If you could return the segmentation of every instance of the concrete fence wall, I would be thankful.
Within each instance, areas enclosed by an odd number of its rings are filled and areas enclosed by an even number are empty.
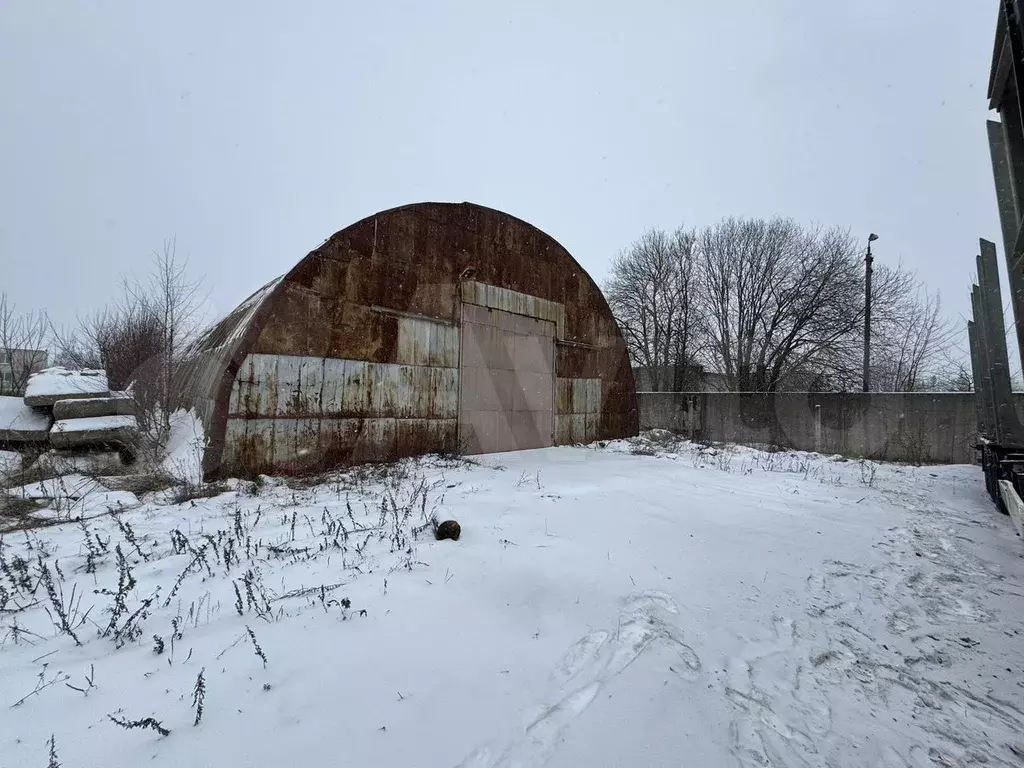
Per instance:
[[[661,428],[679,431],[693,438],[724,442],[766,445],[870,459],[922,463],[974,463],[977,428],[974,394],[970,393],[729,393],[660,393],[638,392],[641,429]],[[1024,409],[1024,395],[1017,394],[1017,411]]]

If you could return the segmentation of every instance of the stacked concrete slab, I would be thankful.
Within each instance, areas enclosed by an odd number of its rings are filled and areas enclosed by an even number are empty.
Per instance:
[[[135,402],[128,394],[120,392],[111,392],[108,396],[102,397],[63,399],[53,403],[53,416],[56,421],[93,418],[108,416],[135,416]]]
[[[54,447],[65,449],[97,445],[118,445],[128,447],[134,445],[138,430],[136,419],[133,415],[109,415],[56,421],[50,431],[50,442]]]
[[[0,444],[15,447],[22,446],[51,447],[63,450],[112,448],[132,449],[137,442],[138,428],[132,397],[122,392],[110,392],[105,372],[92,370],[76,371],[55,367],[41,371],[30,378],[23,398],[0,397]]]
[[[110,394],[106,374],[98,370],[71,370],[60,367],[51,367],[33,374],[28,380],[24,396],[25,404],[32,407],[51,407],[60,400],[102,397],[109,397]]]
[[[14,446],[28,444],[46,444],[49,439],[49,433],[52,419],[45,409],[35,409],[25,404],[21,397],[0,396],[0,444]]]

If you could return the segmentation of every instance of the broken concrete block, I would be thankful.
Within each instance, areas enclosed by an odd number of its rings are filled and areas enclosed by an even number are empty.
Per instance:
[[[59,367],[51,367],[34,374],[30,377],[26,386],[24,401],[26,405],[37,407],[53,406],[59,400],[74,398],[108,397],[110,393],[106,373],[98,370],[88,370],[75,371]]]
[[[89,475],[100,475],[110,473],[115,473],[121,470],[122,464],[121,457],[117,451],[84,451],[50,450],[40,455],[30,469],[37,470],[45,475],[69,475],[75,473],[83,473]]]
[[[23,402],[22,398],[16,397],[0,396],[0,444],[45,443],[49,438],[49,432],[51,425],[51,418],[47,412],[30,407]]]
[[[124,393],[110,393],[109,397],[62,399],[53,404],[53,418],[58,421],[70,419],[123,415],[135,416],[135,402],[132,397]]]
[[[50,444],[57,448],[70,448],[99,445],[132,447],[136,444],[138,436],[138,426],[134,416],[126,415],[107,416],[62,420],[54,423],[50,431]]]

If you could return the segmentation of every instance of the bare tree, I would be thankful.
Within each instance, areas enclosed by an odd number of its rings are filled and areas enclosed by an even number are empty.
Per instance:
[[[188,260],[177,257],[174,239],[165,242],[162,252],[154,252],[150,273],[144,278],[123,279],[121,294],[104,309],[82,320],[72,333],[56,333],[59,343],[59,357],[79,367],[99,366],[106,370],[112,389],[130,389],[135,400],[142,427],[159,443],[166,439],[171,412],[180,405],[180,395],[174,388],[174,375],[183,353],[200,332],[202,317],[201,281],[192,281],[188,276]]]
[[[626,341],[632,361],[650,377],[647,383],[655,392],[665,389],[678,391],[693,388],[698,368],[694,360],[698,345],[694,249],[695,234],[680,227],[672,235],[657,229],[649,230],[613,260],[610,278],[606,286],[606,296]]]
[[[147,282],[125,283],[125,295],[154,314],[161,339],[161,353],[159,357],[159,395],[166,416],[180,404],[173,385],[176,368],[184,351],[197,337],[202,328],[202,298],[200,294],[202,280],[192,281],[188,275],[188,259],[179,259],[176,252],[176,238],[164,242],[162,252],[154,252],[152,268]]]
[[[6,293],[0,293],[0,394],[23,395],[29,378],[33,372],[46,365],[50,323],[44,311],[19,313],[14,304],[10,302]]]
[[[655,390],[691,388],[700,363],[721,374],[730,391],[772,392],[782,389],[811,391],[860,389],[863,376],[864,268],[861,249],[846,231],[805,228],[786,218],[765,219],[728,219],[697,232],[680,229],[671,235],[653,228],[614,260],[605,293],[625,338],[634,364],[647,375],[645,383]],[[954,333],[936,295],[930,294],[916,277],[898,265],[877,265],[873,281],[872,376],[876,390],[907,391],[938,385],[948,367],[942,364]]]
[[[948,354],[957,331],[950,320],[942,315],[939,293],[931,293],[914,277],[903,273],[904,279],[875,316],[872,323],[871,378],[873,389],[879,391],[906,392],[942,386],[939,382],[947,378],[945,371],[948,367]]]
[[[842,230],[805,230],[791,220],[776,218],[769,221],[729,219],[701,231],[698,240],[702,306],[708,326],[710,363],[721,370],[731,391],[769,392],[801,382],[803,389],[841,373],[847,359],[843,349],[856,332],[862,316],[861,284],[854,241]]]

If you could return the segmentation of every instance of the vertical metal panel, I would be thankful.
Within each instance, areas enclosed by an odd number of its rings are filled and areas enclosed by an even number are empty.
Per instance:
[[[560,378],[556,378],[556,412],[559,414],[567,414],[572,413],[573,407],[572,392],[573,394],[572,379]]]
[[[274,463],[280,465],[289,465],[295,461],[297,454],[297,424],[295,420],[289,419],[274,419],[272,423],[273,437],[273,445],[272,454]]]
[[[427,338],[429,331],[426,323],[403,317],[398,319],[398,344],[396,352],[396,362],[412,365],[423,365],[422,359],[426,356]]]
[[[333,417],[343,414],[343,396],[345,391],[346,373],[346,366],[348,361],[332,358],[326,358],[324,362],[322,395],[321,400],[321,413],[326,417]]]
[[[303,357],[300,362],[298,392],[296,396],[296,412],[307,415],[319,415],[323,412],[321,402],[324,377],[325,362],[323,358]]]
[[[602,384],[601,379],[575,379],[558,378],[557,383],[557,406],[559,412],[569,414],[573,413],[580,414],[600,413],[602,404],[601,390]]]
[[[458,413],[459,385],[459,373],[457,369],[436,369],[431,369],[434,393],[434,402],[431,409],[431,416],[438,419],[457,419]]]
[[[383,417],[392,418],[396,417],[399,381],[398,366],[371,364],[372,384],[368,413],[373,416],[379,418]]]
[[[374,384],[373,373],[373,364],[362,361],[349,360],[345,362],[342,408],[344,413],[348,415],[371,415],[371,395]]]
[[[313,465],[317,463],[316,458],[321,449],[320,439],[321,435],[321,418],[316,418],[295,419],[296,439],[296,461],[302,464]]]
[[[429,384],[429,369],[418,365],[397,366],[397,375],[398,379],[395,396],[395,411],[394,416],[404,419],[408,419],[423,415],[427,410],[425,402],[428,392],[426,391]]]
[[[227,423],[225,437],[225,448],[224,461],[233,467],[241,464],[242,454],[246,444],[246,435],[247,421],[239,419],[230,419]]]
[[[299,391],[300,373],[302,358],[294,356],[282,355],[275,357],[277,368],[277,393],[275,414],[279,416],[301,413],[301,403],[298,399]]]
[[[584,412],[588,414],[599,414],[602,409],[601,384],[601,379],[587,379],[587,404]]]
[[[574,379],[558,378],[557,383],[557,402],[558,414],[556,418],[556,445],[592,442],[600,437],[600,415],[602,411],[602,379]]]
[[[456,368],[459,366],[460,344],[460,329],[456,327],[452,327],[441,334],[439,342],[440,346],[440,357],[442,361],[441,366],[447,368]]]
[[[587,380],[583,379],[573,379],[573,391],[574,413],[584,414],[588,412],[588,407],[587,396],[588,392],[587,385]]]
[[[567,445],[571,444],[570,424],[568,415],[556,414],[555,419],[555,445]]]
[[[245,381],[241,382],[239,392],[240,405],[245,415],[260,417],[273,416],[278,412],[279,388],[278,356],[254,354],[247,357],[248,366],[244,364],[240,370],[248,370],[248,375]]]
[[[359,436],[364,426],[364,421],[360,418],[326,418],[321,420],[320,433],[320,442],[325,466],[330,466],[351,461],[353,457]]]
[[[373,460],[381,456],[389,456],[395,454],[397,425],[395,419],[390,418],[365,419],[355,447],[354,458],[358,461]]]
[[[396,427],[396,449],[401,454],[412,456],[427,452],[428,436],[427,419],[400,419],[395,421]]]
[[[426,319],[402,317],[398,321],[398,341],[395,362],[409,365],[447,367],[458,367],[458,345],[459,331],[458,327]]]
[[[587,419],[592,417],[596,426],[596,416],[590,417],[583,414],[558,414],[555,419],[556,445],[570,445],[587,442],[594,439],[588,435],[588,426]]]

